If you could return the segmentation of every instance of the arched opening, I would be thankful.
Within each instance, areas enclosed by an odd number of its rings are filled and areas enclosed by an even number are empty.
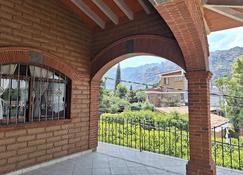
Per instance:
[[[186,69],[186,64],[184,58],[180,49],[176,41],[165,37],[154,35],[134,35],[119,40],[113,43],[109,46],[104,49],[94,57],[92,61],[91,70],[91,81],[99,81],[103,74],[110,68],[114,65],[121,61],[133,56],[144,55],[152,55],[160,57],[166,58],[171,61],[180,66],[181,68]]]
[[[187,126],[188,122],[185,122],[175,128],[175,123],[171,123],[173,119],[178,121],[178,123],[183,122],[183,115],[171,112],[159,112],[160,105],[155,107],[156,104],[152,104],[152,99],[146,99],[145,94],[146,85],[151,87],[147,87],[148,93],[153,90],[149,83],[144,83],[144,87],[139,90],[134,89],[134,85],[132,90],[127,90],[131,87],[125,85],[124,77],[121,76],[121,83],[117,85],[117,89],[113,88],[109,90],[105,89],[103,87],[96,87],[100,90],[99,98],[97,101],[99,109],[99,132],[98,137],[100,144],[105,143],[109,143],[132,148],[138,149],[141,151],[147,151],[188,159],[189,154],[188,147],[188,128]],[[182,68],[170,61],[166,61],[162,57],[157,57],[158,60],[165,61],[161,63],[158,63],[158,67],[163,67],[163,64],[167,66],[172,65],[172,70],[176,70],[182,72],[184,72]],[[162,94],[168,90],[162,89],[162,84],[154,87],[155,91],[158,90],[157,98],[165,99],[168,94]],[[140,60],[141,56],[132,56],[138,54],[126,54],[115,60],[121,60],[123,57],[123,61],[136,60],[134,59]],[[180,169],[174,171],[175,172],[185,172],[185,164],[183,164]],[[148,62],[156,57],[145,55],[144,62],[147,58]],[[171,91],[171,93],[174,92],[174,94],[169,96],[177,99],[177,92]],[[165,165],[163,170],[173,171],[169,167]],[[122,61],[118,62],[113,61],[112,64],[116,65],[120,63],[122,68]],[[183,73],[183,78],[182,85],[184,85],[186,79]],[[169,81],[178,81],[172,76]],[[169,115],[173,116],[167,122],[165,118],[169,119]],[[153,98],[151,94],[147,94],[149,98]],[[107,106],[106,102],[107,100],[111,102]],[[162,69],[156,73],[163,73]],[[179,143],[175,138],[176,138],[183,142]],[[175,132],[180,133],[180,135],[176,136]],[[137,161],[132,158],[129,156],[130,160]],[[125,74],[122,70],[120,74],[124,75]],[[111,67],[103,67],[107,70]],[[130,76],[134,76],[140,72],[138,72]],[[178,78],[182,78],[182,76],[178,74]],[[132,97],[134,92],[136,97]],[[102,149],[102,145],[97,149]],[[158,120],[154,119],[156,115]],[[156,76],[155,72],[152,76]],[[178,120],[174,119],[178,116]],[[104,77],[103,74],[103,78],[110,78],[108,77]],[[163,140],[162,137],[166,137]],[[112,151],[110,153],[112,156]],[[166,73],[170,73],[170,71]],[[176,97],[174,97],[175,93]]]
[[[144,35],[140,35],[138,36],[132,36],[121,39],[115,42],[101,51],[101,52],[96,55],[92,61],[91,70],[91,97],[90,101],[92,105],[90,108],[90,128],[89,143],[89,148],[96,148],[98,143],[98,127],[99,105],[99,91],[101,78],[108,69],[119,62],[132,56],[141,55],[153,55],[165,58],[175,63],[186,71],[186,77],[188,81],[188,88],[189,94],[188,98],[189,102],[189,126],[188,128],[190,133],[189,144],[190,155],[188,156],[189,162],[186,168],[195,167],[194,162],[191,161],[195,155],[200,154],[197,149],[204,150],[205,148],[208,153],[205,157],[195,157],[199,161],[203,161],[207,165],[212,165],[212,171],[214,171],[214,164],[212,163],[210,147],[212,141],[209,139],[210,127],[207,122],[210,121],[209,112],[209,96],[208,81],[210,77],[210,73],[206,71],[207,69],[206,64],[200,64],[204,61],[202,59],[200,63],[196,60],[185,59],[177,42],[169,39],[158,36]],[[201,139],[202,137],[197,134],[198,132],[194,130],[195,126],[199,131],[201,127],[209,129],[204,133],[200,133],[201,135],[205,135],[205,139]],[[197,122],[199,112],[204,121],[200,123]],[[203,145],[208,144],[207,147],[198,145],[198,141]],[[200,93],[196,92],[200,91]]]

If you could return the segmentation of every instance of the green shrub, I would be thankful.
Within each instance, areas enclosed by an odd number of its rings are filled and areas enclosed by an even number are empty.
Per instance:
[[[130,107],[131,111],[140,111],[142,108],[142,104],[140,103],[132,103]]]
[[[174,112],[168,113],[155,112],[148,110],[143,110],[141,111],[125,111],[121,113],[116,113],[110,114],[112,113],[106,113],[102,114],[100,118],[107,118],[105,117],[117,118],[128,119],[126,118],[133,119],[138,119],[148,121],[157,125],[163,126],[168,124],[183,127],[183,129],[187,129],[188,119],[188,115]]]
[[[145,102],[146,98],[146,95],[144,91],[139,90],[139,91],[136,92],[136,97],[139,103],[140,102]]]
[[[154,111],[154,105],[147,102],[145,102],[146,103],[143,103],[141,108],[143,109],[141,110],[147,110]]]

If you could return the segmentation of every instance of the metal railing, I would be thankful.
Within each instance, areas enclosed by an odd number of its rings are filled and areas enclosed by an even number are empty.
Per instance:
[[[187,130],[187,126],[180,124],[174,125],[176,124],[170,123],[155,121],[148,119],[121,118],[104,117],[100,119],[99,126],[99,141],[133,148],[137,149],[149,151],[161,154],[171,155],[177,157],[187,159],[189,155],[188,143],[189,139]]]
[[[100,142],[105,142],[128,147],[138,149],[141,151],[150,151],[156,153],[168,155],[177,157],[185,159],[189,159],[189,136],[187,124],[173,120],[169,121],[156,121],[149,118],[140,119],[138,118],[127,118],[105,117],[101,117],[99,121],[99,134],[98,138]],[[224,131],[221,131],[221,133],[217,133],[214,128],[212,136],[212,155],[217,165],[237,169],[243,169],[243,138],[230,138],[226,139]]]
[[[221,166],[231,168],[238,169],[242,170],[243,168],[243,136],[233,137],[231,137],[230,133],[229,133],[223,128],[221,128],[219,132],[216,132],[216,128],[213,128],[212,135],[212,156],[216,164]]]

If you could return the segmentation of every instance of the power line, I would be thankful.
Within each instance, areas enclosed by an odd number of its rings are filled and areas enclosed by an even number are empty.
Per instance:
[[[119,80],[122,82],[133,84],[135,84],[147,86],[152,86],[152,87],[155,85],[150,84],[137,82],[124,80]],[[105,80],[108,80],[106,79],[111,80],[116,80],[114,78],[108,77],[104,77]]]
[[[212,95],[224,97],[239,99],[243,99],[243,97],[241,96],[233,96],[225,94],[210,93],[210,95]],[[148,87],[151,86],[149,87],[154,87],[154,85],[146,83],[142,83],[133,81],[121,80],[121,82],[123,82],[133,84],[148,86]],[[168,88],[167,86],[167,89],[175,90],[179,91],[183,91],[188,92],[188,90],[181,89],[177,88]],[[115,80],[114,78],[108,77],[104,77],[105,80]]]

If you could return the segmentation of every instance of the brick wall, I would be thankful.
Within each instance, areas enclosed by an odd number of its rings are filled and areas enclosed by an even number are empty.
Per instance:
[[[134,19],[133,21],[128,21],[124,19],[120,19],[120,23],[116,26],[107,24],[105,30],[100,30],[102,29],[97,28],[94,33],[92,49],[92,56],[93,58],[96,54],[109,45],[118,40],[129,36],[142,34],[149,35],[158,35],[173,39],[174,39],[174,37],[171,31],[168,26],[160,16],[159,14],[155,13],[155,12],[149,15],[145,14],[147,13],[141,12],[143,13],[139,13],[135,14]]]
[[[53,55],[56,57],[47,58],[45,64],[54,66],[59,65],[59,71],[64,72],[70,71],[70,66],[77,76],[72,76],[71,116],[71,120],[47,122],[21,125],[14,127],[4,127],[0,128],[0,174],[49,160],[79,151],[85,150],[89,148],[89,101],[90,91],[88,75],[90,71],[90,54],[91,34],[90,29],[85,26],[77,17],[63,7],[60,2],[53,0],[0,0],[0,48],[7,47],[20,47],[37,49],[47,54]],[[0,56],[0,63],[8,62],[7,57],[4,58]],[[22,61],[23,58],[18,56],[18,51],[15,59]]]
[[[200,1],[196,0],[178,0],[170,3],[162,3],[155,6],[156,9],[170,27],[175,37],[179,44],[184,56],[186,65],[186,70],[190,71],[197,70],[208,70],[208,57],[207,46],[208,46],[207,42],[206,33],[203,27],[204,26],[203,22],[202,15],[200,8]]]

